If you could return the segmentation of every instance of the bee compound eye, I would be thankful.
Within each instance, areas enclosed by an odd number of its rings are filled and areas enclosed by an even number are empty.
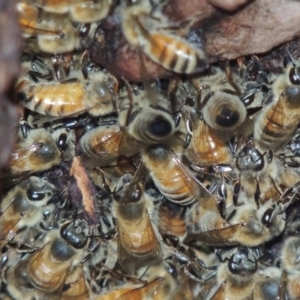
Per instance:
[[[34,201],[41,201],[46,197],[47,193],[44,193],[40,192],[30,189],[26,191],[26,193],[29,200]]]
[[[61,133],[58,138],[57,142],[57,146],[58,148],[61,152],[65,150],[67,145],[68,135],[65,133]]]
[[[261,220],[262,224],[267,227],[270,227],[271,224],[273,219],[274,212],[274,208],[268,208],[264,213]]]
[[[300,82],[299,69],[294,66],[294,68],[293,66],[289,72],[289,76],[290,82],[294,85],[300,85]]]

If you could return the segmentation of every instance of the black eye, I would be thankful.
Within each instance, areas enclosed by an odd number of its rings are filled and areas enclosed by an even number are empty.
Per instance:
[[[90,30],[91,25],[89,24],[91,23],[87,23],[85,24],[80,28],[79,35],[81,37],[86,37],[88,34]]]
[[[27,194],[28,199],[32,201],[40,201],[44,199],[47,194],[48,193],[43,193],[35,191],[31,189],[29,189],[26,194]]]
[[[216,121],[215,119],[216,124],[222,127],[231,127],[235,125],[239,120],[239,116],[238,112],[234,110],[227,106],[222,106],[224,107],[221,107],[216,117]]]
[[[272,208],[270,208],[266,210],[262,217],[261,221],[264,226],[269,227],[271,225],[274,209]]]
[[[130,202],[137,202],[141,199],[142,191],[140,187],[138,186],[140,185],[135,185],[135,189],[134,187],[131,191],[130,189],[130,196],[129,194],[130,200]]]
[[[299,72],[297,71],[299,71],[294,65],[293,69],[292,67],[289,73],[289,78],[291,83],[295,85],[300,85],[300,81]]]
[[[61,133],[63,134],[60,134],[58,139],[57,142],[57,146],[58,148],[61,152],[65,150],[67,145],[67,141],[68,137],[66,133]]]
[[[150,125],[150,126],[149,130],[152,135],[159,137],[164,137],[168,135],[172,132],[172,126],[169,121],[164,118],[160,116],[157,116]]]

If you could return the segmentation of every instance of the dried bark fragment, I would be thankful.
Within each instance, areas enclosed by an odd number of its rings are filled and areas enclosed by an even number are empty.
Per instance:
[[[209,1],[221,9],[212,6],[208,1],[188,0],[173,0],[164,8],[165,12],[175,24],[184,24],[184,22],[192,19],[196,27],[201,28],[206,42],[205,51],[210,61],[229,60],[245,55],[263,53],[284,42],[291,40],[300,33],[300,18],[300,1],[270,0],[250,1],[242,0],[228,0],[224,1],[214,0]],[[119,11],[106,20],[98,33],[97,38],[90,49],[94,60],[102,65],[119,78],[123,76],[130,81],[142,81],[143,77],[141,73],[139,51],[129,46],[122,34],[120,26],[120,13]],[[151,61],[143,55],[148,76],[153,79],[159,77],[167,78],[172,74]]]
[[[11,105],[8,100],[10,99],[10,94],[14,80],[18,74],[20,69],[20,63],[19,56],[21,44],[21,38],[16,11],[15,10],[15,1],[0,0],[0,76],[0,169],[6,163],[12,148],[14,139],[14,131],[13,127],[17,121],[17,115],[16,108]]]

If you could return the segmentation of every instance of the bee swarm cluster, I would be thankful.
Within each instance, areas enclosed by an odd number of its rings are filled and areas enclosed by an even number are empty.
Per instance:
[[[20,107],[21,115],[16,131],[16,141],[5,170],[1,174],[2,195],[0,220],[1,254],[0,299],[29,300],[55,299],[98,300],[130,299],[179,300],[183,299],[236,300],[300,299],[299,229],[300,219],[298,214],[300,181],[300,63],[287,46],[277,61],[278,69],[270,70],[256,55],[235,61],[208,65],[205,53],[184,36],[177,36],[171,27],[172,23],[163,13],[163,5],[157,1],[83,1],[19,0],[16,4],[23,36],[22,71],[14,86],[14,97]],[[140,57],[140,68],[145,75],[142,83],[130,83],[120,74],[110,74],[91,59],[88,49],[101,27],[101,21],[112,14],[119,15],[121,29],[129,47],[136,50]],[[147,58],[171,72],[173,77],[149,82],[144,62]]]

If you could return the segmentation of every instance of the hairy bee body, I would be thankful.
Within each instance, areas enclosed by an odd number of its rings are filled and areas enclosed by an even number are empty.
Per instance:
[[[300,82],[298,76],[298,71],[299,67],[295,65],[287,68],[284,75],[281,75],[276,78],[272,86],[274,100],[264,108],[257,117],[254,124],[254,139],[263,150],[267,150],[271,149],[274,151],[278,151],[284,148],[286,145],[292,138],[295,133],[300,121],[300,87],[299,89]]]
[[[162,27],[168,24],[166,17],[161,13],[156,10],[156,14],[154,17],[150,15],[152,12],[151,1],[144,0],[139,2],[132,1],[123,6],[122,19],[122,25],[123,33],[130,44],[139,48],[152,60],[166,69],[179,73],[191,74],[203,71],[207,65],[205,53],[182,38],[162,31],[157,30],[157,27]]]
[[[109,76],[102,72],[97,72],[89,73],[89,80],[82,79],[82,75],[79,71],[73,74],[77,80],[63,83],[53,80],[49,82],[45,81],[36,83],[28,78],[21,78],[16,85],[16,94],[21,103],[30,110],[46,115],[55,116],[66,116],[75,115],[81,112],[89,111],[89,113],[103,115],[114,111],[112,101],[113,96],[110,90],[108,82]]]

